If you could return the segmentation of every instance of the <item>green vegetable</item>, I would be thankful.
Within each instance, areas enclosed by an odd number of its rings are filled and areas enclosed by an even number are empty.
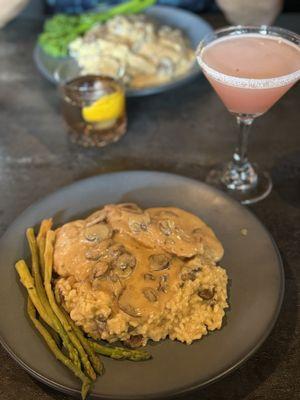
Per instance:
[[[98,353],[102,355],[107,356],[113,359],[120,360],[125,359],[133,361],[144,361],[152,358],[149,352],[145,350],[127,349],[122,347],[118,347],[106,345],[103,345],[97,342],[90,340],[90,344],[96,353]]]
[[[29,268],[24,260],[17,261],[16,267],[21,282],[28,291],[27,306],[27,313],[32,322],[56,358],[74,373],[82,382],[81,395],[84,400],[92,387],[92,381],[96,379],[96,374],[103,375],[104,367],[98,353],[118,360],[123,359],[138,361],[150,359],[151,355],[145,350],[134,350],[104,345],[87,338],[82,331],[72,320],[60,304],[60,297],[58,292],[54,295],[52,283],[53,256],[55,237],[55,233],[52,229],[52,219],[42,221],[38,235],[35,237],[33,228],[27,228],[26,234],[31,254],[31,268]]]
[[[81,391],[82,399],[85,400],[86,397],[92,385],[91,381],[81,370],[81,369],[74,365],[70,359],[66,357],[58,347],[51,335],[48,331],[41,323],[36,316],[36,310],[34,305],[28,296],[27,307],[27,312],[31,320],[35,327],[39,332],[45,341],[47,345],[57,359],[60,361],[76,375],[82,382],[82,389]]]
[[[60,336],[63,341],[63,345],[68,352],[73,363],[78,367],[80,367],[80,362],[77,350],[72,344],[67,333],[53,311],[49,303],[41,276],[41,272],[45,272],[41,265],[45,266],[44,260],[45,244],[47,232],[52,228],[52,219],[47,220],[43,220],[36,240],[33,228],[28,228],[26,231],[26,235],[31,253],[32,261],[32,270],[37,293],[38,293],[39,299],[43,306],[47,315],[50,319],[52,324],[50,325]],[[40,251],[41,259],[44,263],[39,263],[38,253]],[[38,244],[42,245],[42,249],[39,249]]]
[[[104,22],[117,15],[138,13],[155,4],[156,0],[129,0],[129,1],[113,7],[105,11],[94,13],[90,12],[79,15],[70,15],[58,14],[45,22],[43,31],[39,36],[38,42],[46,53],[54,57],[63,57],[68,55],[68,46],[73,40],[82,35],[97,23]]]
[[[86,373],[92,380],[96,380],[96,374],[84,349],[69,323],[64,314],[56,302],[51,283],[52,278],[53,260],[53,256],[55,236],[55,232],[50,229],[47,233],[44,257],[45,259],[45,273],[44,284],[49,303],[52,309],[56,315],[60,322],[63,327],[67,333],[71,342],[78,352],[83,366]]]
[[[67,313],[67,312],[62,309],[63,312],[74,332],[78,338],[84,349],[88,355],[91,362],[95,370],[98,375],[102,375],[104,372],[104,368],[103,364],[98,356],[97,356],[95,351],[91,345],[90,341],[85,337],[81,329],[78,327]]]
[[[40,269],[41,277],[44,278],[44,259],[45,243],[47,231],[51,229],[52,227],[52,219],[50,218],[51,219],[46,219],[42,221],[40,227],[36,240],[38,248],[38,252],[40,265]]]
[[[45,308],[41,302],[36,289],[33,278],[31,274],[27,265],[24,260],[19,260],[15,266],[20,278],[20,280],[23,285],[27,290],[29,296],[31,300],[38,312],[41,317],[48,325],[54,328],[53,322],[46,312]]]
[[[47,324],[60,334],[61,338],[63,339],[65,348],[67,348],[69,352],[73,362],[78,367],[80,366],[80,362],[76,363],[77,355],[77,351],[69,340],[67,335],[63,329],[57,331],[57,325],[55,325],[53,321],[46,311],[37,293],[36,286],[35,288],[34,280],[30,273],[29,269],[24,260],[21,260],[16,263],[16,268],[20,278],[22,284],[27,290],[29,297],[34,305],[40,316]]]

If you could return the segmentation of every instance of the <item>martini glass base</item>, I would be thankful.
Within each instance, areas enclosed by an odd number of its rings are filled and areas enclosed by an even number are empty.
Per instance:
[[[221,164],[216,166],[211,170],[206,178],[206,182],[228,193],[232,197],[238,201],[243,204],[252,204],[257,202],[267,197],[270,193],[272,189],[272,181],[270,176],[267,172],[263,171],[256,167],[255,166],[255,171],[257,175],[257,179],[256,184],[252,187],[243,190],[239,189],[234,189],[230,188],[223,182],[224,174],[228,165],[229,164]]]

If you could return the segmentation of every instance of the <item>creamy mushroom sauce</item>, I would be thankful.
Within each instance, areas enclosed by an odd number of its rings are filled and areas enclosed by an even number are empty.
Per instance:
[[[145,344],[149,338],[156,340],[169,336],[189,343],[211,330],[221,327],[227,295],[226,290],[227,278],[226,271],[214,264],[223,256],[223,248],[211,229],[199,218],[185,211],[174,207],[154,208],[143,210],[136,205],[131,204],[109,205],[91,215],[85,220],[78,220],[66,224],[57,230],[54,258],[54,268],[59,277],[56,284],[64,306],[73,320],[85,330],[90,336],[110,341],[121,340],[137,345]],[[180,315],[181,306],[180,301],[185,301],[185,308],[191,299],[190,309],[183,313],[182,320],[190,313],[195,319],[195,326],[189,327],[190,322],[183,323],[181,331],[176,328],[170,318],[171,310]],[[174,324],[178,323],[174,314]]]

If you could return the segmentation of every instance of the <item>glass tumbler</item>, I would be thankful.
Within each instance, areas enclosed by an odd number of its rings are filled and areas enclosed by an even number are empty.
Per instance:
[[[126,133],[127,121],[125,103],[125,95],[123,85],[118,81],[111,77],[91,74],[86,74],[82,75],[80,68],[75,60],[71,59],[62,63],[54,73],[54,77],[58,85],[62,100],[62,113],[70,135],[71,141],[86,147],[102,147],[119,140]]]

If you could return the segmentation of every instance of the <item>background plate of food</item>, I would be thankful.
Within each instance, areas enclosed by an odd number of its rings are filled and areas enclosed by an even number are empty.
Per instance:
[[[80,34],[72,32],[64,34],[67,39],[65,43],[57,42],[57,35],[65,21],[63,15],[61,21],[57,18],[46,24],[44,30],[34,50],[34,60],[40,72],[49,80],[55,83],[55,72],[63,62],[71,56],[78,65],[83,73],[89,73],[107,75],[120,79],[125,83],[127,96],[142,96],[157,93],[177,87],[189,81],[201,73],[195,62],[194,52],[200,40],[208,33],[212,32],[212,28],[200,17],[190,12],[181,9],[165,6],[153,6],[138,14],[118,14],[101,23],[97,22],[88,22],[89,29],[79,27],[78,30],[85,33]]]
[[[279,253],[270,235],[253,214],[222,192],[194,180],[166,173],[138,171],[132,171],[97,176],[75,183],[52,194],[27,209],[15,220],[1,240],[0,321],[1,343],[14,359],[33,376],[56,389],[75,395],[91,392],[96,399],[116,399],[161,398],[190,391],[213,382],[237,368],[254,353],[267,337],[275,323],[281,306],[284,288],[284,275]],[[142,346],[134,350],[123,347],[128,344]],[[91,388],[90,381],[96,378],[96,373],[99,375]],[[25,234],[32,252],[32,260]]]

